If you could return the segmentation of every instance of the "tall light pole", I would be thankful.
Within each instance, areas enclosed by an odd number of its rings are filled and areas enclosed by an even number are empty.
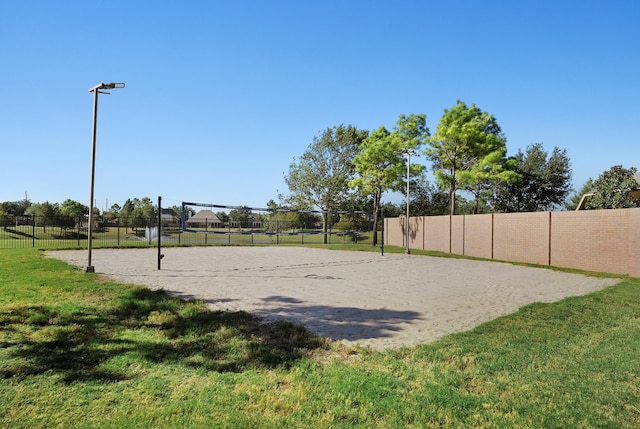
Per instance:
[[[405,148],[402,151],[403,156],[407,156],[407,173],[406,196],[406,211],[405,232],[405,236],[406,246],[405,253],[410,255],[409,238],[409,227],[410,205],[410,173],[411,155],[415,154],[415,149]]]
[[[92,141],[91,175],[89,208],[88,227],[88,263],[86,268],[86,272],[95,272],[95,268],[92,264],[92,238],[93,222],[94,200],[94,190],[95,168],[96,144],[97,121],[98,105],[98,93],[110,94],[104,90],[108,89],[125,88],[125,83],[101,83],[89,89],[89,92],[94,92],[93,124]]]

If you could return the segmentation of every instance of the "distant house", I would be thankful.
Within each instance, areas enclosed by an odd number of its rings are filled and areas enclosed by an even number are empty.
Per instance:
[[[185,221],[187,228],[220,228],[224,227],[224,224],[215,213],[210,210],[201,210],[193,216]]]
[[[244,228],[259,229],[263,228],[263,221],[259,218],[254,217],[256,216],[250,215],[248,219],[243,221],[230,220],[230,226],[233,228]]]

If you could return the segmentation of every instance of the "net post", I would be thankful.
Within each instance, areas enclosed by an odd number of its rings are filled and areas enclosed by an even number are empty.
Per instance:
[[[384,250],[385,230],[385,224],[384,211],[385,210],[381,209],[382,227],[381,236],[382,234],[381,241],[381,256],[384,256]],[[377,234],[377,225],[374,225],[374,234]]]
[[[162,209],[161,200],[162,200],[161,196],[158,196],[158,214],[157,237],[158,242],[157,247],[157,269],[161,271],[161,261],[164,256],[161,252],[161,247],[162,225]]]
[[[186,204],[183,200],[182,204],[181,219],[181,227],[182,231],[185,231],[186,227],[185,210],[185,206]]]

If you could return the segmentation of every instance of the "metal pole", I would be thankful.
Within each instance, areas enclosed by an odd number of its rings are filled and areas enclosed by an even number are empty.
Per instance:
[[[86,272],[95,272],[95,268],[92,264],[92,237],[93,221],[94,199],[95,162],[96,152],[97,112],[98,114],[98,98],[99,90],[97,87],[93,89],[94,95],[93,125],[92,144],[91,172],[90,189],[89,211],[88,224],[88,261],[86,269]]]
[[[161,196],[158,196],[158,215],[157,238],[158,242],[157,247],[157,259],[158,257],[157,265],[157,269],[160,270],[161,268],[161,261],[164,256],[161,252],[161,237],[162,223],[161,200],[162,200]]]
[[[415,152],[411,149],[406,149],[405,152],[407,156],[407,174],[406,197],[406,211],[405,234],[406,246],[405,253],[410,254],[409,232],[410,232],[409,224],[410,214],[410,172],[411,154]]]
[[[101,83],[88,90],[94,93],[93,129],[92,142],[91,178],[89,207],[88,230],[88,263],[86,268],[86,272],[95,272],[95,268],[92,264],[92,242],[93,222],[94,200],[95,161],[96,153],[97,116],[98,110],[98,95],[102,89],[106,89],[125,88],[125,83]]]
[[[385,230],[385,224],[384,211],[385,210],[381,209],[382,227],[382,232],[381,230],[382,235],[381,246],[381,255],[384,256],[384,250]],[[377,233],[377,225],[374,225],[374,233]]]

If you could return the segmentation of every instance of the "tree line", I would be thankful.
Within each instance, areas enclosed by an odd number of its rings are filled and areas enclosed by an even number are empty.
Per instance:
[[[302,210],[365,210],[373,212],[373,224],[378,225],[379,215],[396,216],[403,213],[404,205],[382,204],[382,196],[388,192],[405,192],[409,178],[411,216],[472,213],[541,211],[562,208],[575,209],[586,194],[590,196],[582,208],[589,209],[638,207],[640,199],[636,167],[627,169],[617,164],[594,180],[590,179],[579,192],[572,194],[570,160],[565,149],[555,147],[549,153],[540,142],[532,144],[507,158],[506,138],[494,116],[473,105],[458,101],[455,105],[445,110],[432,135],[427,125],[425,114],[400,115],[391,131],[382,126],[370,132],[351,125],[341,125],[326,129],[314,137],[304,153],[298,158],[294,157],[284,178],[289,191],[285,195],[277,191],[279,202],[271,200],[266,204],[270,209],[283,208]],[[32,203],[26,199],[21,201],[0,202],[0,225],[4,225],[16,216],[31,215],[43,218],[60,219],[61,224],[88,214],[88,207],[74,200],[66,200],[62,203]],[[121,206],[116,203],[103,213],[95,209],[102,220],[128,219],[132,226],[143,226],[158,213],[150,198],[130,198]],[[427,180],[425,165],[415,162],[409,164],[410,157],[425,156],[435,176],[434,185]],[[325,213],[321,218],[325,231],[331,221]],[[173,210],[178,215],[182,208],[173,206]],[[233,213],[232,217],[243,217],[244,213]]]
[[[36,222],[36,226],[57,226],[65,228],[73,228],[84,222],[89,212],[89,207],[79,202],[69,199],[65,200],[61,204],[48,202],[40,203],[33,203],[25,197],[25,200],[0,202],[0,226],[5,227],[13,225],[18,217],[26,221],[30,218]],[[113,222],[118,221],[122,224],[134,228],[143,228],[150,225],[157,217],[157,206],[154,206],[151,199],[147,197],[128,199],[123,205],[113,204],[108,210],[101,212],[99,208],[94,208],[94,215],[103,222]],[[175,205],[171,209],[179,216],[181,209]]]
[[[507,158],[506,138],[494,116],[473,105],[458,101],[452,108],[445,109],[432,136],[426,122],[426,114],[400,115],[391,131],[382,126],[370,132],[351,125],[341,125],[328,128],[315,137],[301,156],[293,159],[284,178],[289,190],[288,194],[279,194],[280,205],[298,209],[317,207],[323,210],[350,209],[373,209],[375,225],[383,208],[402,212],[402,207],[382,206],[382,196],[387,192],[404,192],[408,185],[411,202],[411,215],[429,215],[471,213],[540,211],[562,208],[575,208],[585,191],[594,195],[584,209],[638,207],[638,200],[628,193],[638,189],[638,183],[633,177],[637,170],[616,166],[595,180],[589,180],[584,189],[570,199],[572,171],[567,151],[556,147],[549,153],[540,142],[532,144]],[[427,157],[437,182],[432,185],[426,178],[426,167],[418,163],[409,163],[410,155]]]

